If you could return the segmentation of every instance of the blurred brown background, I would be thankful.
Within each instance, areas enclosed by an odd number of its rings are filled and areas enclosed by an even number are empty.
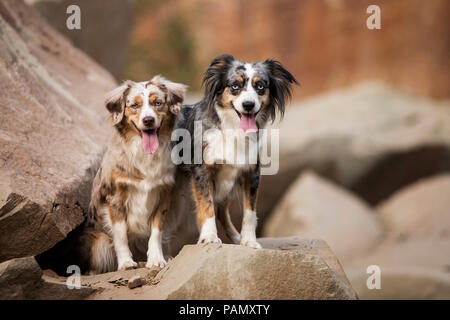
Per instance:
[[[359,1],[337,0],[242,0],[230,1],[208,0],[60,0],[56,1],[28,0],[60,31],[72,39],[74,43],[111,71],[118,80],[127,79],[144,80],[156,73],[161,73],[172,79],[189,84],[192,89],[199,89],[202,73],[212,58],[220,54],[229,53],[242,60],[255,61],[272,57],[281,61],[298,79],[302,85],[295,93],[296,98],[310,95],[369,79],[379,79],[397,88],[435,98],[449,98],[450,63],[448,57],[450,50],[450,3],[445,0],[422,1],[418,0],[363,0]],[[65,23],[66,15],[61,14],[69,4],[78,4],[82,9],[82,30],[67,30]],[[380,31],[366,29],[367,7],[375,3],[381,7],[382,27]]]
[[[283,122],[274,124],[280,131],[279,174],[262,178],[258,207],[259,222],[258,235],[272,237],[296,236],[325,239],[340,260],[353,286],[362,298],[390,298],[450,299],[450,89],[450,2],[446,0],[272,0],[243,0],[229,1],[207,0],[26,0],[59,31],[113,74],[117,81],[127,79],[144,80],[160,73],[172,80],[190,85],[189,101],[199,97],[202,74],[212,59],[219,54],[229,53],[242,60],[257,61],[275,57],[300,81]],[[67,30],[65,10],[72,3],[81,7],[81,30]],[[382,272],[382,290],[368,290],[366,268],[372,264],[380,265]],[[366,27],[367,7],[373,3],[381,7],[381,30],[370,30]],[[235,207],[233,221],[240,226],[240,214]]]

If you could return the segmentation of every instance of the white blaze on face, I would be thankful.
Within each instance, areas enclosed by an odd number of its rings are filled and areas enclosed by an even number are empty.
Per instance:
[[[161,120],[158,116],[155,111],[150,104],[149,99],[151,95],[156,93],[162,101],[164,98],[164,94],[157,86],[151,85],[145,86],[146,82],[141,82],[139,87],[137,88],[138,92],[137,93],[142,99],[142,104],[140,112],[138,124],[137,123],[138,128],[141,132],[142,138],[142,146],[145,151],[149,154],[154,154],[158,149],[159,145],[158,130],[149,130],[144,123],[144,119],[147,117],[153,117],[155,122],[155,129],[159,128],[161,124]]]
[[[258,130],[256,123],[256,113],[260,110],[261,106],[258,96],[258,94],[253,86],[253,79],[256,74],[256,71],[251,64],[248,63],[244,65],[246,69],[245,73],[248,79],[246,84],[236,100],[234,102],[234,106],[241,115],[240,122],[240,127],[245,133],[250,132],[257,132]],[[245,110],[243,106],[244,102],[254,102],[254,108],[250,112]]]
[[[144,89],[142,93],[143,103],[142,109],[140,114],[139,125],[141,130],[145,129],[145,124],[144,126],[143,119],[146,117],[152,117],[155,119],[155,123],[156,127],[159,127],[159,120],[156,113],[151,106],[149,100],[150,95],[152,92],[159,91],[159,90],[160,89],[153,85],[149,85],[148,87]]]

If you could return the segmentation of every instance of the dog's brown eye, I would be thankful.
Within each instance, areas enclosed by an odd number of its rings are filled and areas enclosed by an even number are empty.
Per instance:
[[[131,105],[131,107],[137,109],[139,106],[139,104],[135,103]]]

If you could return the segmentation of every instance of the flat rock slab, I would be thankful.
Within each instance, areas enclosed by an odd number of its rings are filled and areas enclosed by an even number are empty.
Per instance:
[[[325,242],[318,240],[291,238],[283,239],[260,239],[263,246],[272,248],[257,250],[238,245],[222,245],[210,244],[205,246],[187,245],[181,251],[167,266],[145,285],[131,290],[125,286],[114,287],[108,280],[116,276],[117,272],[100,275],[83,277],[83,285],[88,280],[93,288],[100,288],[89,299],[254,299],[357,299],[357,295],[349,283],[338,261]],[[136,275],[145,276],[150,271],[146,269],[120,271],[120,277],[125,276],[129,279]]]

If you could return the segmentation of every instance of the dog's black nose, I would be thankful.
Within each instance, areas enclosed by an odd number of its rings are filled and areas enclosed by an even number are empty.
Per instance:
[[[155,118],[151,116],[147,116],[143,118],[143,124],[147,127],[152,127],[155,123]]]
[[[244,101],[242,104],[243,107],[245,111],[249,112],[250,111],[254,108],[255,104],[253,101]]]

